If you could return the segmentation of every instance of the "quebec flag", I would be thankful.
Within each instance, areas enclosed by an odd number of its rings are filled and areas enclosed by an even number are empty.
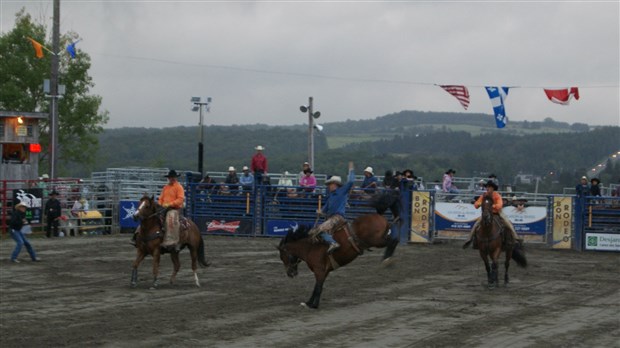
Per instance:
[[[493,108],[495,116],[496,124],[497,128],[503,128],[506,126],[507,120],[505,109],[504,102],[508,95],[509,87],[485,87],[491,101]]]

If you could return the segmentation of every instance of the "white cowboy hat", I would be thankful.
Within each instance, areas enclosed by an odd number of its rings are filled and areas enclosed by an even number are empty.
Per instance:
[[[327,180],[325,181],[325,185],[328,185],[332,183],[336,183],[338,185],[342,185],[342,180],[340,176],[332,176]]]
[[[372,174],[373,176],[374,174],[373,168],[369,166],[368,168],[367,166],[364,170],[364,172],[368,172]]]
[[[250,169],[246,166],[243,166],[242,170],[245,171]]]
[[[48,174],[44,174],[40,177],[43,179],[49,179],[49,175]]]
[[[21,202],[17,204],[17,206],[16,204],[14,208],[17,209],[20,207],[26,207],[27,209],[27,205]]]
[[[260,151],[264,150],[264,147],[260,145],[259,145],[255,147],[255,150]]]
[[[233,166],[229,166],[228,171],[235,171],[235,168]]]

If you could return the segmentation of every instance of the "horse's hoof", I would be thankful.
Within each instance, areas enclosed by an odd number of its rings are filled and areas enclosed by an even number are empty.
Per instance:
[[[136,288],[137,287],[137,283],[133,282],[130,284],[131,289],[132,288]]]
[[[391,257],[387,258],[382,261],[382,265],[383,267],[387,267],[393,265],[395,262],[396,261],[394,257]]]
[[[317,307],[312,306],[304,302],[300,303],[300,307],[301,306],[305,308],[312,309],[317,309]]]

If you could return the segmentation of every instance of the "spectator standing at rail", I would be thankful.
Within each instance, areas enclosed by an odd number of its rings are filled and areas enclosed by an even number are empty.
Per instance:
[[[254,176],[255,182],[259,183],[263,183],[262,177],[268,173],[268,163],[267,159],[264,155],[263,152],[265,148],[261,145],[255,146],[256,153],[252,156],[251,162],[250,169]]]
[[[26,218],[26,214],[27,206],[22,203],[18,203],[15,207],[10,219],[9,226],[11,230],[11,237],[15,240],[16,244],[10,258],[10,262],[17,263],[21,262],[17,258],[23,246],[25,246],[33,262],[34,261],[41,261],[41,259],[37,257],[36,253],[34,249],[23,232],[26,226],[30,227]]]
[[[374,193],[378,185],[378,179],[375,175],[374,177],[374,172],[372,167],[369,166],[364,169],[364,179],[362,183],[361,187],[365,193],[370,194]]]
[[[237,176],[236,169],[232,166],[231,165],[228,169],[228,174],[225,179],[224,183],[228,186],[231,191],[236,192],[239,188],[239,177]]]
[[[450,193],[452,195],[446,195],[446,199],[448,200],[452,200],[459,192],[458,188],[452,182],[454,174],[457,173],[452,169],[448,169],[443,176],[442,188],[442,192],[446,193]]]
[[[55,237],[59,237],[59,219],[61,215],[61,206],[60,202],[57,198],[59,193],[54,189],[50,194],[44,208],[44,213],[46,217],[46,237],[49,238],[53,235]]]
[[[396,185],[395,184],[395,177],[392,171],[391,170],[387,170],[384,175],[383,181],[382,183],[384,188],[389,189],[394,189]]]
[[[403,175],[404,187],[406,190],[417,190],[417,186],[415,182],[416,178],[418,177],[415,177],[414,172],[410,169],[406,169],[403,171]]]
[[[590,192],[591,196],[596,196],[600,197],[601,196],[600,185],[599,187],[600,181],[598,178],[593,178],[591,179]]]
[[[308,168],[304,170],[304,177],[301,178],[300,181],[299,185],[301,186],[303,191],[307,193],[311,193],[314,192],[317,182],[312,170]]]
[[[576,193],[578,198],[582,198],[586,196],[590,196],[590,186],[588,183],[587,177],[586,176],[582,176],[580,180],[580,183],[575,187]]]
[[[309,162],[304,162],[302,165],[302,170],[299,172],[298,177],[298,183],[300,184],[302,180],[305,176],[305,171],[308,169],[312,169],[309,164]]]
[[[253,175],[249,172],[249,168],[245,165],[242,169],[243,173],[242,174],[239,178],[239,181],[242,186],[242,187],[245,192],[250,192],[252,189],[254,183],[254,179]]]

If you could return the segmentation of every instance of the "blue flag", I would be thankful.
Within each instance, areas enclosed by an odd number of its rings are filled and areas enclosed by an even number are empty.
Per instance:
[[[72,44],[67,45],[66,50],[69,54],[72,57],[70,58],[75,58],[76,56],[76,50],[75,45],[81,40],[77,40],[77,41],[70,43]]]
[[[507,120],[505,109],[504,102],[508,95],[509,87],[485,87],[491,101],[493,108],[495,116],[496,124],[497,128],[503,128],[506,126]]]

